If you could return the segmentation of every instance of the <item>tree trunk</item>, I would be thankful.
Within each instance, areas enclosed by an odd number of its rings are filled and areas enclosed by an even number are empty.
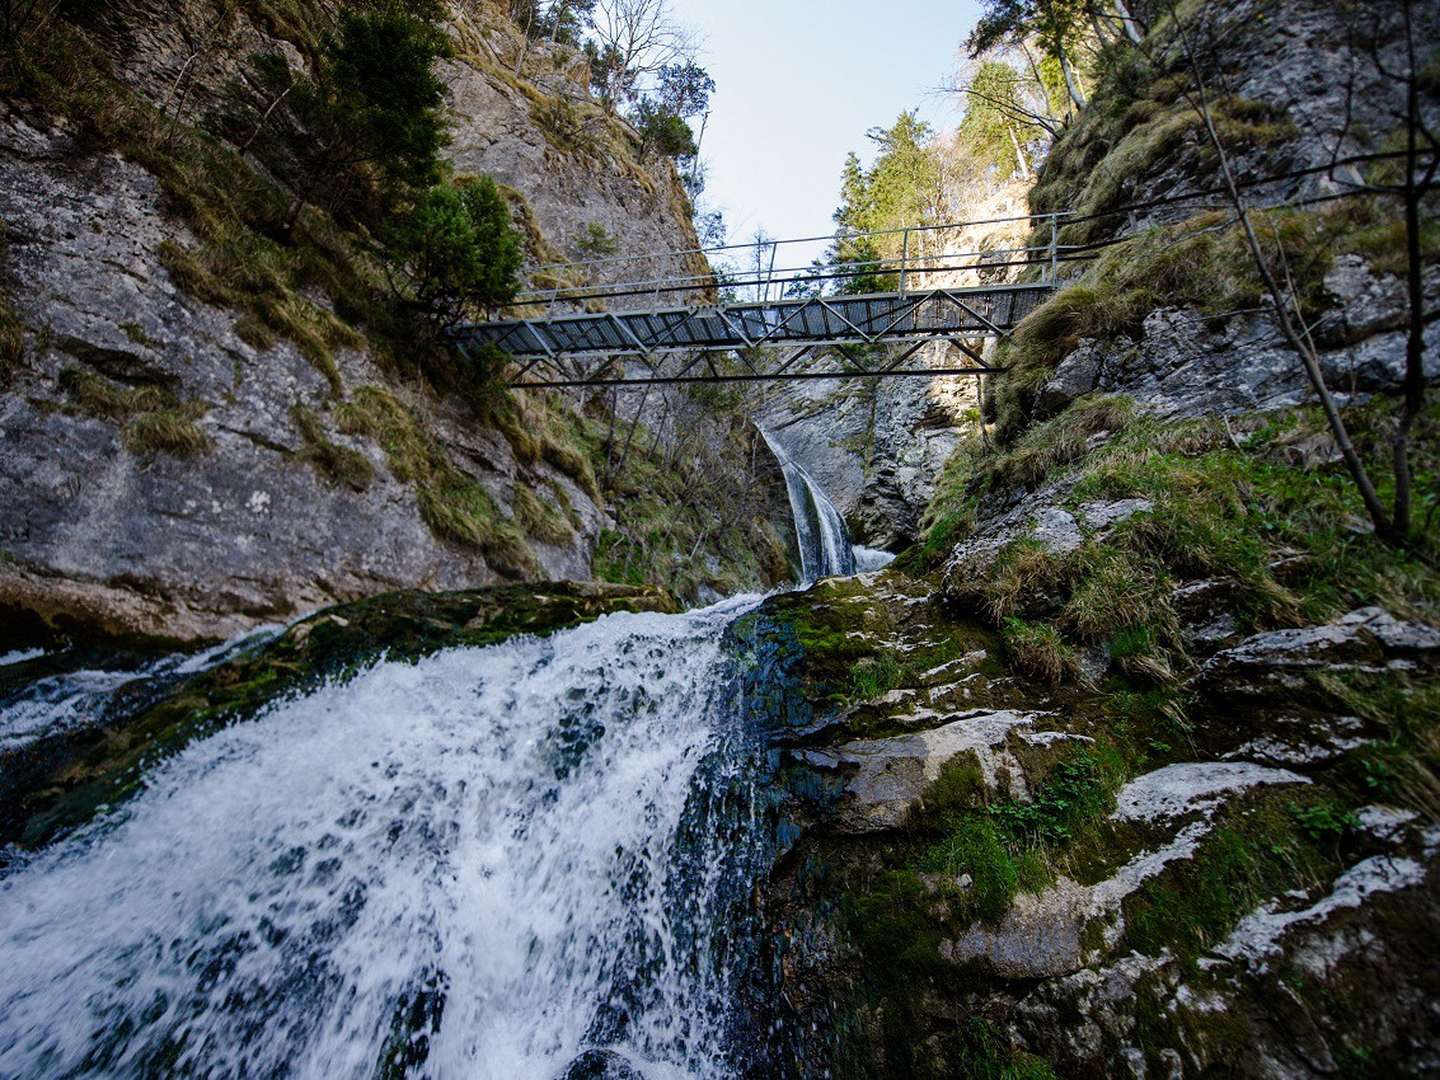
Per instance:
[[[1057,56],[1062,72],[1067,92],[1072,102],[1078,110],[1083,110],[1086,106],[1086,100],[1080,89],[1077,76],[1070,64],[1067,54],[1062,45],[1057,44]]]
[[[1131,14],[1124,0],[1112,0],[1126,34],[1131,42],[1138,45],[1142,41],[1144,34],[1144,30],[1139,23]]]
[[[1425,181],[1416,181],[1419,167],[1417,137],[1423,119],[1420,113],[1419,80],[1412,32],[1410,2],[1404,4],[1406,41],[1408,57],[1406,170],[1404,195],[1408,302],[1409,311],[1402,412],[1392,438],[1392,453],[1395,487],[1392,523],[1398,538],[1407,538],[1411,525],[1411,496],[1412,480],[1408,456],[1409,440],[1414,423],[1424,409],[1425,387],[1423,364],[1424,330],[1424,299],[1420,223],[1421,200],[1435,172],[1434,161],[1429,167]]]
[[[1006,129],[1014,148],[1022,180],[1029,180],[1030,174],[1022,147],[1015,133],[1014,126],[1007,122]]]

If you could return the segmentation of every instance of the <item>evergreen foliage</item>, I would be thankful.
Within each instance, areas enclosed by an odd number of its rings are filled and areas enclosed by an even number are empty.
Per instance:
[[[312,70],[296,73],[277,52],[256,57],[249,82],[260,89],[260,98],[246,100],[243,111],[226,121],[237,141],[250,147],[294,193],[285,227],[291,228],[305,204],[315,204],[345,219],[374,225],[412,191],[434,183],[440,176],[439,152],[445,142],[444,87],[434,71],[434,62],[449,52],[442,32],[432,19],[435,12],[426,5],[389,3],[340,12],[336,29],[324,37]]]
[[[879,237],[858,235],[934,222],[941,199],[941,171],[931,127],[912,112],[902,112],[890,128],[873,128],[866,134],[879,150],[870,169],[863,168],[855,152],[848,155],[842,171],[841,204],[833,216],[839,234],[828,257],[828,265],[850,273],[839,280],[838,291],[855,294],[895,289],[898,274],[884,268],[884,261],[900,258],[904,241],[900,234]]]
[[[443,327],[458,322],[470,308],[489,309],[508,302],[516,293],[521,256],[520,238],[511,225],[508,207],[496,184],[488,177],[442,182],[428,189],[407,212],[393,221],[386,234],[386,254],[393,271],[392,278],[407,302]]]
[[[958,137],[974,160],[983,165],[996,167],[1002,180],[1018,171],[1024,174],[1030,167],[1024,148],[1033,140],[1043,135],[1044,129],[1035,121],[1026,118],[1020,76],[1010,65],[991,60],[982,63],[970,81],[966,110],[958,130]]]

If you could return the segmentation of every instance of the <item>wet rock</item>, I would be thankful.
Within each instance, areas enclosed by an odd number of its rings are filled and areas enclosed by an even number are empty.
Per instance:
[[[1209,831],[1215,811],[1237,796],[1261,785],[1309,783],[1303,776],[1246,763],[1195,762],[1172,765],[1141,776],[1121,789],[1109,820],[1119,825],[1142,825],[1166,834],[1157,846],[1144,848],[1103,881],[1085,885],[1063,876],[1041,893],[1017,895],[998,926],[972,925],[960,936],[941,943],[941,956],[956,963],[981,962],[987,970],[1010,979],[1046,978],[1076,972],[1119,941],[1125,925],[1120,911],[1124,900],[1173,863],[1190,858]]]
[[[902,825],[926,788],[938,778],[942,766],[958,754],[974,753],[986,788],[1014,796],[1024,794],[1022,772],[1014,756],[1003,748],[1012,731],[1035,724],[1043,714],[1027,714],[1010,710],[976,711],[924,731],[885,739],[857,740],[832,749],[804,751],[799,757],[812,768],[842,775],[842,788],[832,827],[842,833],[862,833],[889,830]]]
[[[1249,762],[1187,762],[1169,765],[1146,774],[1125,785],[1117,796],[1113,817],[1116,821],[1138,823],[1164,823],[1198,813],[1206,818],[1230,796],[1257,786],[1279,784],[1309,784],[1308,778],[1286,770],[1263,767]]]
[[[1440,630],[1422,623],[1398,620],[1381,609],[1371,607],[1352,612],[1331,624],[1258,633],[1210,658],[1202,668],[1200,683],[1213,693],[1249,698],[1304,687],[1307,674],[1322,671],[1384,671],[1387,665],[1434,664],[1440,656]]]
[[[1265,734],[1249,740],[1223,756],[1228,760],[1242,760],[1296,769],[1317,766],[1333,761],[1365,744],[1365,724],[1359,717],[1322,712],[1318,714],[1296,715],[1283,713],[1263,718]]]
[[[583,1052],[572,1061],[561,1076],[559,1080],[644,1080],[643,1074],[630,1063],[625,1057],[614,1051],[603,1049],[591,1049]]]
[[[1289,897],[1282,897],[1268,902],[1241,920],[1227,938],[1212,951],[1218,960],[1241,965],[1252,973],[1265,974],[1276,959],[1295,949],[1287,949],[1285,941],[1292,936],[1314,932],[1342,912],[1364,907],[1373,895],[1403,890],[1422,884],[1426,875],[1425,868],[1416,860],[1404,857],[1374,856],[1352,866],[1336,879],[1330,892],[1315,902],[1296,909],[1289,908]],[[1315,976],[1324,977],[1343,956],[1346,946],[1339,941],[1322,955],[1312,951],[1300,962]]]

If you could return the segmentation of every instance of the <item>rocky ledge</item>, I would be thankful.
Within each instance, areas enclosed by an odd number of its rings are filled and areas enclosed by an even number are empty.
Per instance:
[[[1440,930],[1440,799],[1392,748],[1395,724],[1423,716],[1440,669],[1440,630],[1372,607],[1320,624],[1253,633],[1214,653],[1187,678],[1185,717],[1144,709],[1136,696],[1079,684],[1045,690],[1007,673],[1001,637],[979,623],[956,620],[931,598],[932,585],[889,570],[867,580],[833,581],[768,601],[744,632],[783,673],[792,693],[766,710],[784,793],[778,829],[788,848],[766,890],[767,915],[776,943],[775,971],[795,1029],[813,1033],[786,1048],[806,1075],[835,1060],[855,1063],[859,1074],[974,1075],[977,1061],[1008,1062],[1017,1076],[1118,1077],[1362,1075],[1387,1063],[1419,1076],[1440,1065],[1433,1006],[1440,984],[1428,947]]]

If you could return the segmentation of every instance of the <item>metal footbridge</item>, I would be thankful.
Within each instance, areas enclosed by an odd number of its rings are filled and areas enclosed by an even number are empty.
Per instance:
[[[1049,214],[843,236],[846,244],[868,243],[876,253],[862,262],[813,261],[807,266],[776,267],[777,251],[790,245],[835,244],[834,236],[777,241],[759,237],[754,243],[639,256],[619,256],[542,266],[531,275],[547,285],[518,294],[510,317],[460,325],[449,332],[452,343],[464,353],[490,346],[514,358],[508,381],[512,387],[644,386],[657,384],[986,374],[997,370],[982,358],[983,339],[1005,336],[1055,290],[1060,264],[1093,256],[1056,242],[1061,215]],[[974,229],[1009,225],[1048,237],[1044,244],[955,251],[955,238],[973,236]],[[1014,267],[1039,267],[1037,281],[1009,282]],[[882,243],[899,251],[888,256],[877,253]],[[929,345],[925,363],[913,359]]]

